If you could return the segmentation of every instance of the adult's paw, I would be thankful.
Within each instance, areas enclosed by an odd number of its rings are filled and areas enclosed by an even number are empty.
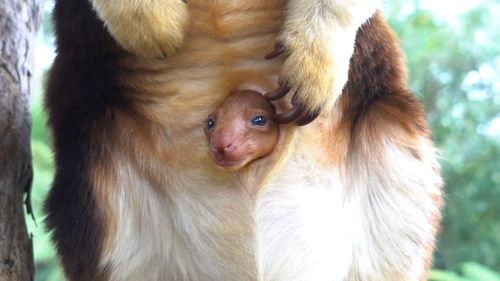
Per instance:
[[[140,56],[147,58],[161,58],[175,54],[183,41],[184,35],[184,31],[189,19],[187,4],[181,0],[91,0],[93,5],[99,16],[104,22],[109,32],[122,47]]]
[[[287,56],[282,66],[279,77],[279,81],[280,87],[276,90],[266,94],[266,98],[270,100],[280,99],[286,95],[293,95],[291,101],[293,107],[288,111],[277,116],[278,122],[285,123],[295,122],[298,125],[306,125],[316,119],[324,108],[332,106],[346,79],[339,79],[335,74],[337,63],[336,58],[330,48],[330,45],[324,40],[307,40],[308,35],[302,36],[298,32],[290,36],[284,36],[281,41],[276,44],[274,50],[265,57],[267,59],[272,59],[283,54]],[[336,89],[335,83],[342,83],[340,90]],[[348,65],[345,65],[345,72],[347,73]]]

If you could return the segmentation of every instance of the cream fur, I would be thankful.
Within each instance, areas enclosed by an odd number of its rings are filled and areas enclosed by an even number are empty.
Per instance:
[[[356,30],[364,22],[381,6],[383,0],[351,0],[347,1],[333,0],[289,0],[285,9],[285,21],[280,39],[286,46],[288,55],[280,73],[280,81],[285,81],[292,86],[292,92],[297,91],[297,100],[310,111],[332,107],[347,81],[349,60],[353,51]],[[174,55],[183,42],[186,25],[190,17],[187,6],[194,1],[170,0],[91,0],[96,10],[113,36],[124,48],[144,57],[150,58]],[[217,5],[219,9],[237,7],[239,3],[232,1],[209,1],[205,5]],[[279,4],[283,0],[274,0]]]
[[[284,75],[301,88],[301,98],[314,108],[326,103],[330,107],[345,82],[356,29],[374,10],[379,1],[189,0],[190,22],[186,27],[183,47],[167,61],[148,61],[132,56],[127,61],[122,81],[128,81],[131,96],[148,122],[146,127],[132,117],[120,128],[114,158],[101,165],[111,170],[101,173],[104,178],[95,183],[97,193],[110,193],[101,203],[106,205],[110,223],[100,265],[110,271],[110,280],[151,281],[169,280],[180,281],[343,281],[425,280],[424,265],[429,257],[424,247],[433,243],[438,205],[432,200],[440,197],[440,180],[432,147],[427,140],[396,132],[402,137],[418,143],[416,149],[424,155],[421,160],[414,157],[406,145],[388,138],[351,151],[350,166],[344,167],[334,162],[325,163],[326,147],[318,145],[318,137],[331,132],[333,116],[340,108],[324,112],[317,121],[306,127],[283,126],[279,146],[272,155],[239,172],[229,173],[217,169],[209,158],[203,127],[204,119],[232,90],[246,88],[267,92],[276,88],[278,75]],[[161,4],[174,6],[174,1],[152,1],[151,6],[141,5],[142,1],[94,0],[94,5],[111,30],[136,10],[155,9],[154,15]],[[290,57],[264,61],[263,57],[278,38],[284,39],[290,48]],[[147,56],[155,56],[161,48],[153,44],[143,50],[136,37],[126,37],[124,45]],[[159,24],[138,26],[150,39],[162,33],[152,30]],[[287,10],[285,18],[280,17],[285,6]],[[301,24],[312,19],[314,24]],[[145,40],[146,45],[158,40]],[[156,19],[172,24],[172,20]]]
[[[352,211],[348,215],[354,223],[351,234],[353,242],[354,260],[348,280],[386,280],[390,281],[407,280],[412,280],[416,281],[425,279],[425,268],[429,246],[434,244],[435,226],[432,222],[438,218],[440,213],[440,204],[436,204],[436,198],[440,198],[442,184],[432,148],[426,140],[422,139],[420,148],[424,155],[421,161],[416,159],[403,147],[389,140],[385,140],[379,155],[383,155],[380,160],[380,165],[374,165],[361,155],[355,155],[351,167],[347,172],[347,183],[349,187],[346,203],[347,208]]]
[[[319,109],[331,109],[334,103],[341,92],[347,80],[349,61],[353,51],[356,31],[382,4],[382,0],[317,0],[313,1],[301,0],[289,0],[286,9],[286,17],[283,31],[280,39],[284,44],[287,50],[288,56],[283,65],[280,75],[280,80],[289,84],[292,88],[292,92],[297,91],[297,99],[300,104],[305,105],[307,110],[312,111]]]
[[[378,167],[361,151],[354,151],[351,165],[343,171],[334,166],[321,168],[322,155],[310,133],[319,129],[312,126],[288,135],[290,151],[277,151],[275,155],[286,155],[273,161],[272,181],[261,179],[253,168],[221,178],[212,169],[204,170],[208,164],[179,167],[168,164],[159,176],[169,185],[153,184],[156,180],[146,178],[126,159],[117,158],[114,164],[118,176],[111,181],[116,185],[111,207],[116,225],[101,265],[112,269],[111,280],[138,280],[227,281],[238,280],[261,281],[300,281],[317,280],[382,281],[423,280],[425,276],[425,264],[428,259],[426,245],[434,244],[435,218],[440,212],[434,198],[440,198],[441,183],[432,148],[426,139],[420,139],[423,160],[417,160],[405,147],[387,139],[382,147],[366,147],[386,156],[377,161]],[[307,177],[296,171],[308,171]],[[256,185],[260,191],[254,193]],[[268,161],[263,167],[270,167]]]
[[[116,40],[126,49],[144,57],[151,58],[158,58],[173,55],[182,44],[184,36],[184,30],[189,19],[186,4],[181,0],[91,0],[93,5],[99,16],[104,22],[109,31]]]
[[[113,204],[114,215],[117,224],[112,241],[113,247],[109,248],[100,264],[112,267],[110,280],[173,280],[206,281],[236,280],[250,281],[256,280],[256,270],[254,260],[254,238],[252,233],[251,200],[244,190],[232,188],[228,186],[206,186],[202,175],[200,179],[184,182],[193,176],[177,170],[163,175],[180,184],[171,187],[168,194],[155,191],[155,187],[135,171],[134,167],[126,164],[117,164],[119,172],[118,188]],[[204,171],[189,170],[186,172],[204,175]]]

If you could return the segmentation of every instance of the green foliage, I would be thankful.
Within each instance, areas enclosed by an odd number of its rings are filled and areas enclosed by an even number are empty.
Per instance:
[[[44,226],[44,216],[42,212],[42,205],[48,191],[54,175],[54,164],[49,131],[46,126],[47,119],[46,114],[43,109],[42,101],[43,83],[47,67],[38,63],[34,72],[32,92],[32,137],[31,141],[34,173],[34,178],[32,190],[32,201],[36,223],[31,218],[31,216],[26,216],[28,228],[32,235],[34,251],[35,265],[35,280],[60,281],[64,280],[63,274],[57,260],[54,247],[50,240],[50,235],[46,230]],[[37,37],[43,41],[37,43],[37,48],[50,49],[53,39],[53,34],[50,19],[49,11],[45,11],[40,37]],[[47,56],[51,54],[41,54]]]
[[[432,281],[500,281],[500,274],[493,271],[477,263],[472,262],[468,262],[461,266],[462,276],[454,272],[442,270],[432,270],[429,280]]]
[[[415,3],[405,3],[406,10],[412,10],[406,17],[389,16],[391,25],[399,36],[408,59],[411,87],[426,105],[429,120],[432,127],[434,140],[441,153],[441,164],[446,183],[446,208],[444,212],[444,220],[435,261],[436,267],[457,270],[461,264],[472,259],[493,268],[500,269],[500,170],[500,84],[497,79],[500,75],[500,31],[497,27],[500,23],[500,3],[493,1],[481,1],[458,19],[442,20],[429,11],[420,9]]]
[[[32,138],[32,152],[34,171],[34,179],[32,193],[32,202],[36,219],[36,224],[28,215],[26,218],[29,230],[33,236],[33,242],[36,267],[36,280],[60,281],[64,279],[61,269],[58,266],[58,262],[55,256],[54,248],[50,240],[50,236],[44,227],[43,223],[42,204],[49,188],[54,174],[53,167],[53,159],[48,132],[45,125],[46,121],[46,115],[43,111],[39,96],[35,95],[32,108],[33,123]]]

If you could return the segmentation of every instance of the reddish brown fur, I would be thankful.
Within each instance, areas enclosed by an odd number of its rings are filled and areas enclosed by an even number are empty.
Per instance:
[[[234,169],[238,169],[255,160],[270,154],[278,141],[279,135],[279,130],[278,125],[274,119],[275,115],[275,111],[274,106],[267,101],[262,95],[253,91],[248,90],[233,92],[229,97],[224,100],[214,113],[210,114],[209,119],[213,124],[213,128],[209,128],[205,127],[205,133],[209,141],[209,145],[212,158],[219,166]],[[255,126],[250,122],[258,116],[262,116],[267,119],[267,123],[262,126]]]
[[[358,34],[349,72],[349,79],[346,85],[338,103],[338,110],[343,112],[331,134],[344,136],[341,143],[349,143],[340,150],[333,150],[336,155],[343,155],[344,165],[348,173],[352,173],[358,169],[351,164],[358,155],[363,155],[365,161],[370,161],[368,165],[374,165],[382,157],[380,149],[386,140],[393,141],[406,150],[417,159],[422,160],[423,156],[420,142],[424,139],[430,142],[430,134],[423,107],[408,88],[407,74],[404,58],[394,33],[379,12],[368,23],[363,25]],[[428,216],[434,230],[433,237],[437,235],[441,218],[439,210],[444,203],[440,194],[434,194],[432,198],[437,211]],[[431,240],[426,244],[421,246],[426,250],[424,273],[419,280],[427,280],[427,275],[432,265],[432,255],[435,248],[435,240]],[[433,168],[439,172],[439,166],[433,162]],[[394,280],[404,280],[392,274]],[[342,138],[337,135],[334,139]]]
[[[332,155],[327,158],[331,160],[336,159],[342,162],[334,162],[339,165],[355,150],[363,147],[378,146],[373,142],[382,140],[381,136],[389,136],[393,138],[398,138],[401,143],[409,147],[416,147],[417,136],[430,137],[423,108],[408,88],[405,62],[394,34],[381,15],[377,13],[368,23],[363,25],[358,34],[349,72],[349,79],[332,114],[336,121],[330,129],[332,133],[324,139],[324,145],[330,148]]]

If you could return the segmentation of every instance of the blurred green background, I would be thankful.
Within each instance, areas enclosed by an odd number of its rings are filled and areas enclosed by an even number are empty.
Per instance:
[[[407,58],[412,89],[425,105],[428,113],[428,118],[433,130],[433,139],[441,154],[441,163],[446,183],[446,206],[441,234],[439,238],[439,247],[436,253],[431,281],[500,281],[500,255],[500,7],[500,0],[466,1],[462,0],[412,1],[392,0],[385,4],[384,13],[399,36]],[[43,26],[36,43],[34,89],[32,104],[33,114],[32,146],[35,175],[33,190],[33,204],[38,226],[27,216],[28,226],[33,235],[36,264],[36,280],[60,281],[64,279],[48,235],[44,230],[41,206],[53,176],[53,164],[49,133],[46,127],[46,116],[42,107],[43,81],[54,55],[52,27],[50,23],[50,12],[54,3],[47,1]]]

